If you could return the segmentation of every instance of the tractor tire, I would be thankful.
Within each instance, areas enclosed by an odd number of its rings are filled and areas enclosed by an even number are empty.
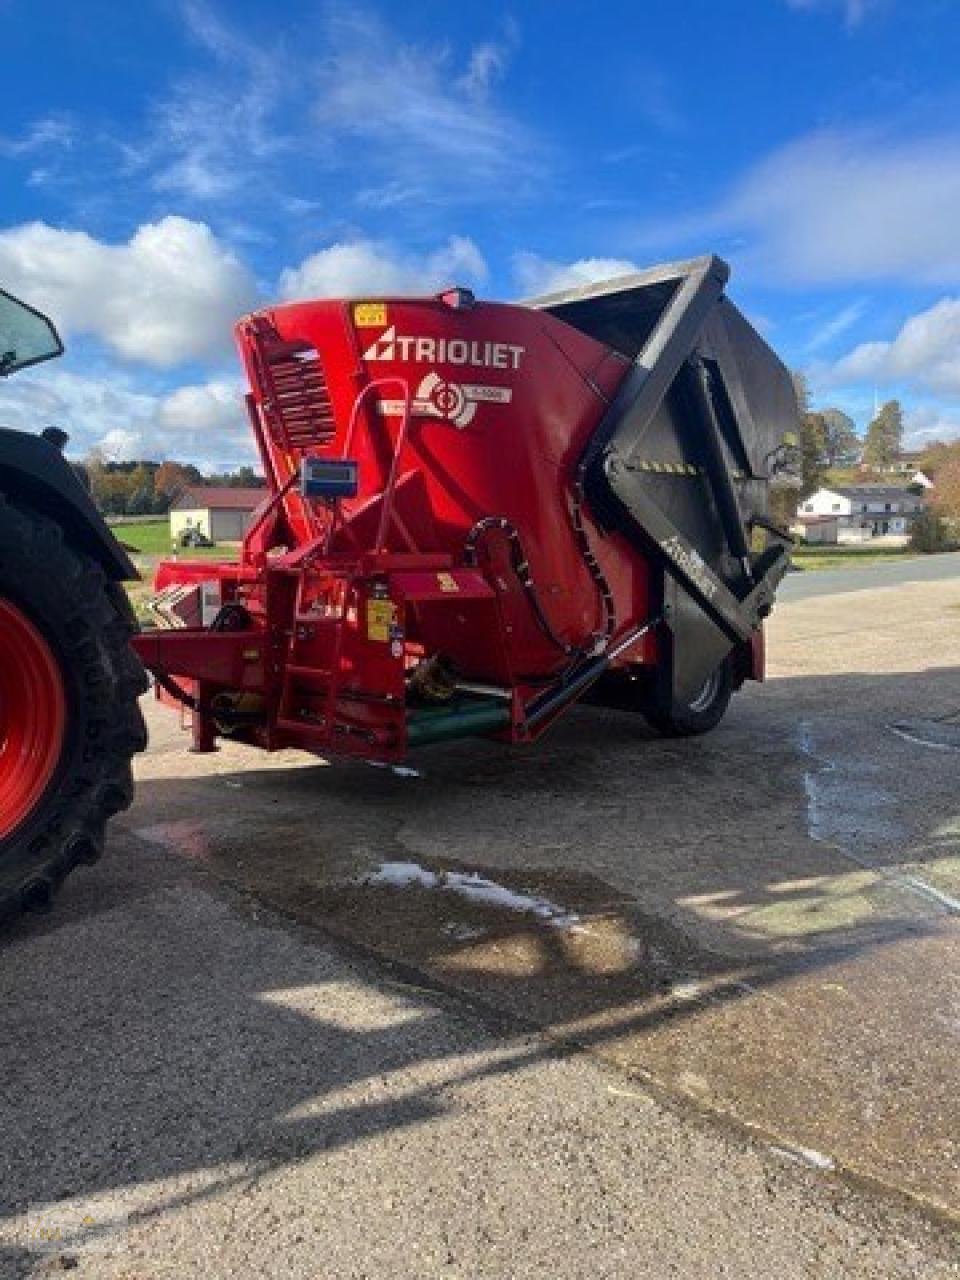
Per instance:
[[[674,703],[665,709],[660,705],[649,706],[643,709],[643,715],[652,728],[665,737],[687,737],[703,734],[715,728],[724,716],[735,688],[734,661],[728,655],[707,678],[698,694],[687,704]]]
[[[122,585],[109,581],[97,561],[68,543],[55,521],[0,496],[0,918],[25,910],[47,910],[63,878],[78,865],[93,863],[103,850],[106,821],[132,802],[131,758],[146,746],[146,730],[137,700],[147,686],[144,670],[128,642],[136,624]]]

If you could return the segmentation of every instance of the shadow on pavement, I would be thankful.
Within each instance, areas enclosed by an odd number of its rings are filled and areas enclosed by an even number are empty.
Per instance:
[[[257,768],[258,757],[232,748],[205,761],[171,757],[140,783],[136,807],[119,825],[106,863],[70,887],[53,917],[19,923],[4,939],[3,1214],[10,1218],[36,1202],[121,1191],[126,1212],[158,1212],[147,1189],[163,1179],[164,1200],[201,1197],[275,1167],[432,1120],[474,1070],[509,1072],[554,1049],[507,1036],[503,1026],[536,1027],[709,1109],[955,1214],[960,1204],[955,1075],[960,967],[952,894],[960,847],[960,804],[949,784],[956,759],[897,738],[886,726],[906,709],[928,717],[960,701],[957,670],[897,677],[895,689],[861,676],[781,680],[748,697],[708,739],[656,741],[627,716],[583,708],[527,753],[471,742],[422,753],[415,779],[352,764]],[[392,962],[399,978],[374,1025],[352,1025],[339,963],[285,931],[258,927],[258,903]],[[403,985],[408,980],[463,994],[508,1020],[483,1035]],[[429,1060],[449,1063],[446,1088],[404,1090],[403,1071]],[[197,873],[238,891],[231,904],[196,891]],[[477,1067],[459,1059],[496,1048],[496,1064]]]

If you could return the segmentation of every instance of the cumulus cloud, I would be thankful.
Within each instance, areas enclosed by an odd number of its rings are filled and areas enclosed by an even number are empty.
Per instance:
[[[223,381],[211,381],[204,384],[183,386],[165,396],[160,403],[159,418],[164,427],[173,431],[204,433],[209,432],[219,433],[234,430],[239,424],[248,431],[248,420],[241,401],[242,390],[239,383]]]
[[[536,296],[592,283],[637,271],[639,267],[632,261],[624,259],[596,257],[584,258],[568,263],[552,261],[530,252],[520,252],[514,256],[514,272],[519,290],[523,296]]]
[[[250,271],[214,235],[206,224],[174,216],[141,226],[127,243],[109,244],[82,231],[62,230],[37,221],[0,231],[0,277],[7,288],[48,312],[65,332],[93,335],[123,357],[160,368],[215,355],[228,348],[231,323],[254,303],[256,290]]]
[[[912,383],[938,391],[960,393],[960,298],[945,297],[929,308],[909,318],[892,340],[867,342],[859,345],[833,365],[830,374],[832,380],[841,383],[876,382],[880,383],[903,382]]]
[[[713,208],[688,218],[677,218],[638,229],[638,242],[646,246],[683,243],[699,245],[722,238],[734,241],[739,266],[764,282],[810,285],[875,280],[940,283],[960,281],[960,219],[949,214],[960,206],[960,133],[906,140],[889,137],[879,131],[824,131],[800,138],[780,148],[751,168]]]
[[[156,459],[173,458],[213,470],[250,462],[255,459],[255,448],[244,409],[241,385],[220,381],[183,386],[166,393],[153,394],[140,391],[121,375],[85,376],[49,366],[42,371],[0,383],[0,425],[36,432],[49,424],[58,426],[70,433],[69,455],[81,458],[95,448],[110,460]]]
[[[309,256],[297,266],[284,270],[280,280],[280,294],[285,299],[350,296],[366,293],[383,294],[428,293],[453,283],[484,283],[489,272],[484,259],[473,240],[454,235],[442,247],[423,255],[399,254],[388,245],[368,240],[359,240],[334,244]]]

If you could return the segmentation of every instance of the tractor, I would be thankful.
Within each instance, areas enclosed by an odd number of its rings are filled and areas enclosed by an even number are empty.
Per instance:
[[[138,699],[148,686],[144,670],[129,641],[136,625],[122,583],[138,573],[111,533],[63,452],[68,437],[52,426],[38,435],[0,428],[0,916],[48,907],[61,880],[76,866],[94,862],[103,850],[106,821],[132,803],[131,759],[147,742]],[[0,289],[0,377],[61,355],[63,346],[49,318]]]

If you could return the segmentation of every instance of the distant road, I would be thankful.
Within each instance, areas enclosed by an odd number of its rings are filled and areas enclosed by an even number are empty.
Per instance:
[[[960,578],[960,552],[900,559],[847,568],[789,572],[778,590],[778,598],[786,602],[867,589],[896,586],[915,581],[931,581]]]

